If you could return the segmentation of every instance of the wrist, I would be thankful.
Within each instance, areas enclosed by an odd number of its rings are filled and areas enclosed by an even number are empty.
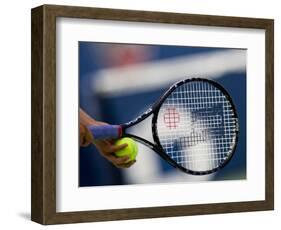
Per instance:
[[[83,126],[87,127],[91,125],[97,125],[97,121],[93,119],[80,119],[80,122]]]

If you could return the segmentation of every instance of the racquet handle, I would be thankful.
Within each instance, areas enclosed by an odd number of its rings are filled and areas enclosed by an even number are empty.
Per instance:
[[[122,135],[122,127],[119,125],[104,125],[100,126],[88,126],[88,128],[92,135],[95,140],[98,139],[105,139],[116,138],[120,138]]]

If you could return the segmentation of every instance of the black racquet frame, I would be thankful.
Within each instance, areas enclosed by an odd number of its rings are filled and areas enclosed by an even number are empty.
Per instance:
[[[225,89],[221,85],[214,81],[208,79],[198,78],[192,78],[188,79],[182,80],[174,84],[162,95],[158,101],[157,101],[145,112],[132,121],[125,123],[121,125],[122,131],[122,137],[128,137],[132,138],[148,147],[153,150],[161,157],[171,165],[177,168],[186,173],[194,175],[204,175],[216,172],[217,170],[226,166],[233,156],[237,145],[238,140],[239,126],[237,112],[231,97]],[[233,117],[236,123],[234,146],[229,150],[228,158],[221,164],[217,167],[210,170],[204,171],[195,171],[185,168],[180,165],[166,154],[160,143],[157,131],[157,122],[158,114],[162,104],[165,100],[175,89],[184,84],[193,81],[200,81],[207,82],[211,84],[220,90],[229,101],[233,109]],[[126,129],[127,129],[139,123],[144,120],[151,115],[152,113],[152,133],[153,139],[155,143],[151,143],[151,142],[141,137],[132,134],[126,133]]]

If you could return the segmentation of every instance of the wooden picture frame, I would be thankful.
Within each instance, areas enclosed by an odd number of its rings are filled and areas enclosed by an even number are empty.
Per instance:
[[[120,220],[131,219],[165,217],[205,214],[223,213],[264,210],[272,210],[274,206],[274,87],[273,71],[274,67],[274,21],[270,19],[247,18],[201,15],[156,12],[136,11],[68,6],[45,5],[32,9],[32,160],[32,193],[31,220],[43,224],[55,224],[98,221]],[[222,27],[252,28],[265,30],[266,40],[265,62],[266,70],[266,133],[265,188],[265,201],[259,201],[207,204],[172,206],[139,208],[70,212],[56,212],[56,21],[56,17],[65,17],[110,20],[119,20],[123,21],[156,23],[213,26]]]

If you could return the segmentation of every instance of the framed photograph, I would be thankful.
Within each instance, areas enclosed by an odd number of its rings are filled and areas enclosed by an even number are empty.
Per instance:
[[[32,9],[32,202],[31,219],[42,224],[51,224],[163,217],[268,210],[274,209],[274,79],[273,75],[274,53],[274,21],[270,19],[247,18],[124,10],[50,5],[44,5]]]

